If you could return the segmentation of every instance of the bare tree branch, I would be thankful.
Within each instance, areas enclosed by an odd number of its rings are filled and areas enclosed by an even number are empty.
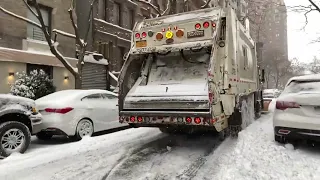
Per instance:
[[[84,39],[84,42],[87,42],[88,37],[90,29],[92,18],[93,6],[95,2],[95,0],[92,0],[92,2],[90,6],[90,10],[88,16],[88,22],[87,20],[88,24],[88,25]]]
[[[38,18],[38,14],[33,10],[32,9],[29,4],[28,4],[26,0],[23,0],[23,1],[26,6],[31,12],[34,16]]]
[[[39,28],[41,28],[41,25],[31,20],[24,17],[18,15],[12,12],[5,9],[1,6],[0,7],[0,11],[2,11],[2,12],[15,18],[26,22],[35,26]]]
[[[171,4],[171,0],[167,0],[167,4],[166,8],[161,14],[161,16],[166,15],[170,10]],[[185,0],[185,2],[186,2],[186,1]]]
[[[308,1],[313,5],[311,6],[314,6],[319,13],[320,11],[320,9],[318,5],[316,4],[311,0]]]
[[[50,48],[50,51],[56,56],[69,72],[71,72],[75,77],[78,76],[78,73],[73,67],[63,56],[57,49],[57,45],[59,44],[53,43],[53,41],[51,38],[51,32],[49,35],[49,33],[44,23],[44,22],[40,9],[39,5],[37,2],[37,0],[32,0],[32,1],[34,5],[38,15],[38,19],[41,25],[41,27],[40,27],[44,34],[48,44]]]
[[[202,6],[201,5],[201,9],[207,8],[209,4],[211,1],[212,0],[207,0],[205,4]]]
[[[84,46],[83,41],[81,41],[79,34],[78,26],[77,25],[74,19],[74,14],[73,16],[74,12],[74,9],[72,4],[68,11],[70,19],[71,19],[72,26],[73,26],[76,38],[76,40],[78,44],[81,48]]]
[[[162,14],[158,8],[159,7],[157,7],[148,1],[141,0],[137,0],[138,2],[146,5],[149,6],[149,7],[157,12],[158,16],[162,16],[160,15]],[[169,1],[171,0],[167,0]]]
[[[52,32],[62,35],[66,37],[73,38],[74,38],[75,40],[76,36],[70,33],[65,32],[57,29],[53,29]]]

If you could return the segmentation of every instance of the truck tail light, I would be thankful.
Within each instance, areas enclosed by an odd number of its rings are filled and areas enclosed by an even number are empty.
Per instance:
[[[276,104],[276,109],[283,110],[290,108],[300,108],[300,105],[299,104],[295,102],[281,101],[277,101]]]
[[[73,108],[71,107],[68,107],[64,108],[57,108],[59,109],[53,108],[47,108],[46,107],[45,112],[54,113],[65,114],[73,110]]]
[[[204,28],[208,28],[210,25],[210,23],[208,22],[204,22],[203,25]]]
[[[141,34],[143,39],[144,38],[148,35],[146,34],[148,33],[144,32]]]
[[[163,34],[159,32],[158,34],[157,32],[156,39],[159,41],[163,39]]]
[[[186,117],[186,119],[185,119],[187,123],[191,123],[192,122],[192,118],[190,117]]]
[[[136,33],[135,36],[137,39],[140,39],[140,33]]]
[[[176,35],[179,39],[180,38],[184,36],[184,31],[180,29],[178,31],[177,29]]]
[[[197,30],[201,28],[201,24],[199,23],[198,22],[195,26],[195,30],[196,28]]]
[[[143,117],[139,116],[138,115],[137,120],[138,122],[142,122],[143,121]]]
[[[131,122],[135,122],[135,118],[136,120],[135,116],[131,116],[130,119]]]
[[[196,124],[200,124],[201,122],[201,118],[200,117],[196,117],[195,119],[194,117],[194,121]]]

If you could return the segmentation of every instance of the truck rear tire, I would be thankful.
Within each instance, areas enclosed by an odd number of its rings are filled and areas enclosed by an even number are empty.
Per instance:
[[[176,129],[169,127],[160,127],[159,129],[162,133],[171,134],[175,133],[176,131]]]

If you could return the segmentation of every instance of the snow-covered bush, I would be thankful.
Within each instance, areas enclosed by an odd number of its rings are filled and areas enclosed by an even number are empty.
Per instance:
[[[26,72],[18,73],[17,74],[17,79],[13,85],[12,84],[10,93],[14,95],[20,96],[32,99],[37,99],[44,96],[49,94],[55,92],[56,89],[54,85],[53,86],[53,81],[49,77],[44,71],[40,69],[41,70],[34,70],[30,72],[30,74],[24,73]]]

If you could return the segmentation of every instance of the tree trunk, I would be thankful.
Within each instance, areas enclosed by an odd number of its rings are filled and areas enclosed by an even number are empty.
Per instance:
[[[75,89],[82,89],[82,77],[79,75],[78,75],[74,77],[75,79]]]

